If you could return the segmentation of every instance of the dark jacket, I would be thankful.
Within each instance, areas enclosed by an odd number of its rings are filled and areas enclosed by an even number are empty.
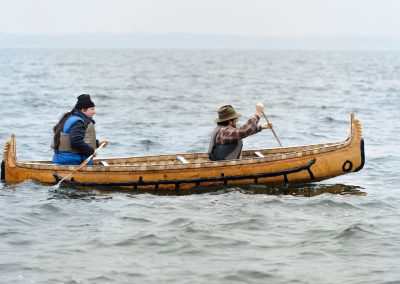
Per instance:
[[[84,114],[80,112],[75,112],[72,116],[68,118],[64,124],[62,133],[61,133],[59,150],[54,152],[52,162],[53,164],[68,165],[79,165],[94,153],[95,147],[98,148],[98,142],[95,138],[94,120],[88,117]],[[90,160],[88,165],[92,164],[94,160]]]
[[[85,156],[89,156],[93,154],[95,149],[94,149],[89,145],[84,142],[84,139],[87,125],[91,122],[95,125],[95,121],[87,116],[81,112],[76,112],[72,115],[75,115],[80,117],[84,120],[79,120],[74,123],[71,127],[69,133],[71,146]],[[97,147],[98,145],[98,141],[96,141]]]

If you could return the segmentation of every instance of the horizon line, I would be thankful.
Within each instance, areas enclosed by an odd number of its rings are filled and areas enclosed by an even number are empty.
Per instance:
[[[205,36],[212,37],[216,36],[231,37],[245,37],[268,38],[288,38],[292,39],[303,38],[399,38],[400,40],[400,35],[364,35],[360,34],[348,35],[268,35],[246,34],[213,33],[180,32],[131,32],[127,33],[119,32],[84,32],[62,33],[14,33],[4,32],[0,30],[0,36],[55,36],[53,37],[62,36],[71,36],[92,35],[115,36]]]
[[[108,48],[171,49],[273,49],[320,49],[325,50],[329,49],[340,50],[346,49],[365,50],[400,50],[400,37],[376,36],[300,36],[296,37],[280,36],[267,36],[212,34],[170,33],[157,34],[147,33],[125,33],[121,34],[109,33],[53,34],[6,34],[0,32],[0,48]]]

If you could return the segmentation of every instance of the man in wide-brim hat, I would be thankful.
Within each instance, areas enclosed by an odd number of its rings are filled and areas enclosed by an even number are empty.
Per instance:
[[[222,106],[218,111],[218,118],[214,121],[218,124],[211,136],[211,139],[208,152],[210,160],[224,160],[237,159],[241,158],[243,144],[242,139],[246,137],[262,131],[264,129],[272,128],[272,124],[266,122],[262,125],[258,125],[260,118],[263,114],[264,110],[264,105],[260,103],[256,105],[256,112],[244,125],[238,128],[236,126],[240,114],[230,105]]]

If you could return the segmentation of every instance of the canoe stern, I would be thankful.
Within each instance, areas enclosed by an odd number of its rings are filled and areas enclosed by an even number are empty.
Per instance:
[[[361,168],[362,170],[365,164],[365,156],[364,143],[364,139],[361,139],[360,142],[360,153],[361,151],[360,155],[361,161],[359,165],[353,172],[357,172],[361,170]]]
[[[3,181],[5,180],[5,163],[3,159],[1,162],[1,173],[0,180]]]
[[[11,135],[10,139],[5,142],[3,150],[3,155],[1,165],[1,180],[8,181],[9,174],[13,172],[8,169],[12,168],[16,168],[16,139],[15,134],[11,134]]]

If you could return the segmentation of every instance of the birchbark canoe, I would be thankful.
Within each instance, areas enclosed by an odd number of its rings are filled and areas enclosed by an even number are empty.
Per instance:
[[[351,113],[350,118],[350,133],[347,139],[343,141],[303,146],[282,147],[268,149],[244,150],[242,159],[223,161],[210,161],[206,153],[192,153],[165,155],[94,159],[94,166],[86,166],[74,173],[70,179],[64,180],[62,184],[77,185],[87,187],[93,186],[115,188],[122,187],[126,189],[149,191],[191,189],[199,187],[210,187],[222,185],[260,184],[271,185],[305,183],[314,182],[361,170],[365,164],[364,143],[360,121]],[[16,154],[16,138],[13,133],[4,146],[1,168],[1,179],[8,183],[17,183],[32,179],[43,183],[54,184],[70,174],[78,166],[54,165],[47,161],[18,161]],[[101,165],[100,161],[105,161],[108,165]],[[257,156],[256,152],[262,153],[261,157]]]

